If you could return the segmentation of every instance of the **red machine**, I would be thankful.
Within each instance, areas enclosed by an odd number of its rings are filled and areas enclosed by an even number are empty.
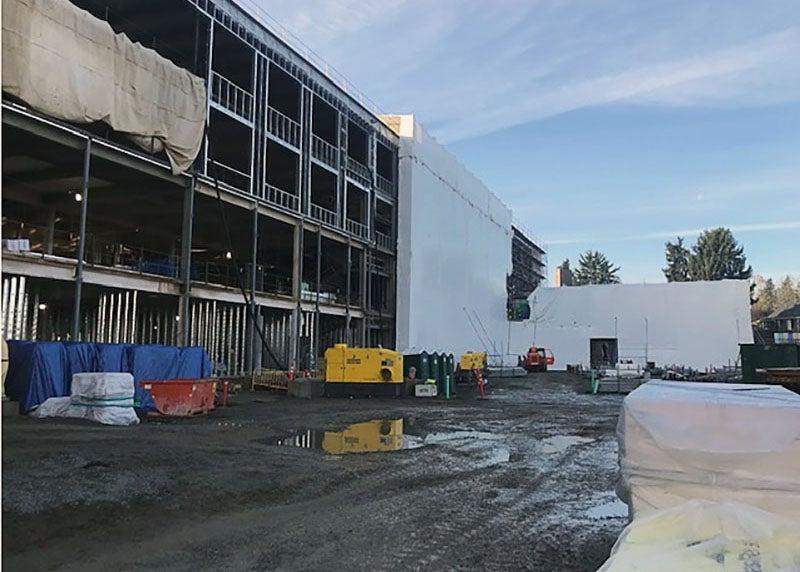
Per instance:
[[[542,372],[547,371],[547,367],[554,364],[554,357],[551,351],[544,348],[538,348],[535,346],[531,346],[525,356],[521,356],[518,364],[529,372]]]

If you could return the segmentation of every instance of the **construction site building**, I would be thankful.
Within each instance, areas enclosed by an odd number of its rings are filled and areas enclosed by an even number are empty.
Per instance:
[[[208,138],[187,170],[175,174],[175,164],[162,152],[148,153],[103,121],[87,123],[60,120],[9,94],[3,74],[2,333],[6,339],[55,340],[203,345],[212,359],[216,374],[236,375],[261,367],[314,368],[325,348],[340,340],[354,345],[395,346],[396,241],[398,190],[398,137],[379,120],[371,104],[323,64],[317,63],[232,0],[74,0],[73,4],[132,40],[131,52],[148,49],[204,81]],[[6,11],[28,9],[27,4],[12,0],[3,3],[4,60],[18,30],[7,29]],[[249,312],[254,313],[268,343],[264,347],[250,325]],[[69,47],[53,45],[54,54]],[[72,61],[76,69],[86,62]]]

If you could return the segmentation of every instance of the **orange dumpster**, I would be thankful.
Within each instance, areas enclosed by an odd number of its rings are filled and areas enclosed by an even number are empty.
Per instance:
[[[178,379],[174,380],[144,380],[139,382],[140,386],[151,395],[156,408],[156,414],[167,416],[183,417],[207,413],[214,409],[215,401],[216,381],[209,379]]]

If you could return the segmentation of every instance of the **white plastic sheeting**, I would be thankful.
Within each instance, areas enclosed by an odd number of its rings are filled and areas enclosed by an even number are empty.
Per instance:
[[[654,284],[625,284],[551,288],[539,288],[530,296],[531,320],[512,324],[512,350],[522,354],[532,343],[552,350],[556,361],[554,369],[564,369],[567,364],[590,365],[590,338],[617,338],[619,358],[632,358],[637,363],[644,364],[645,358],[660,365],[682,365],[699,368],[732,364],[737,360],[739,343],[753,343],[750,317],[749,284],[747,280],[710,281]]]
[[[740,502],[786,517],[800,519],[800,396],[780,386],[652,381],[641,386],[625,398],[618,426],[621,480],[619,494],[629,505],[634,518],[679,505],[690,499]]]
[[[800,522],[744,504],[732,502],[718,503],[695,500],[635,520],[625,529],[613,548],[609,559],[598,572],[669,572],[682,571],[705,572],[786,572],[800,570]]]
[[[134,381],[131,373],[120,373],[99,372],[74,374],[72,378],[71,395],[67,397],[57,397],[49,398],[33,411],[31,415],[38,418],[53,417],[81,418],[109,425],[129,426],[140,423],[134,409]]]
[[[2,0],[2,89],[39,111],[56,118],[79,123],[105,122],[116,131],[127,134],[137,145],[152,153],[165,151],[175,173],[183,172],[190,167],[201,146],[206,114],[206,90],[204,81],[139,43],[134,43],[123,34],[116,34],[108,23],[97,18],[66,0]]]
[[[399,183],[397,345],[399,351],[444,351],[458,354],[471,350],[500,354],[507,353],[508,323],[506,319],[506,277],[511,271],[511,211],[450,153],[433,139],[411,115],[391,116],[387,122],[398,128],[400,139]]]

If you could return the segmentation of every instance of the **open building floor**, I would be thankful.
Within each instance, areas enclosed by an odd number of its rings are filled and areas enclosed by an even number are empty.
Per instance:
[[[123,570],[466,569],[595,570],[602,563],[627,520],[614,496],[617,467],[616,426],[622,395],[589,395],[583,381],[562,372],[495,381],[492,394],[484,402],[465,390],[454,400],[292,399],[280,394],[243,392],[233,397],[233,405],[207,416],[183,420],[148,420],[132,428],[104,427],[83,422],[11,416],[3,418],[3,565],[17,570]],[[284,444],[318,445],[315,430],[340,431],[350,424],[376,419],[402,419],[407,440],[418,448],[388,452],[337,454]]]

